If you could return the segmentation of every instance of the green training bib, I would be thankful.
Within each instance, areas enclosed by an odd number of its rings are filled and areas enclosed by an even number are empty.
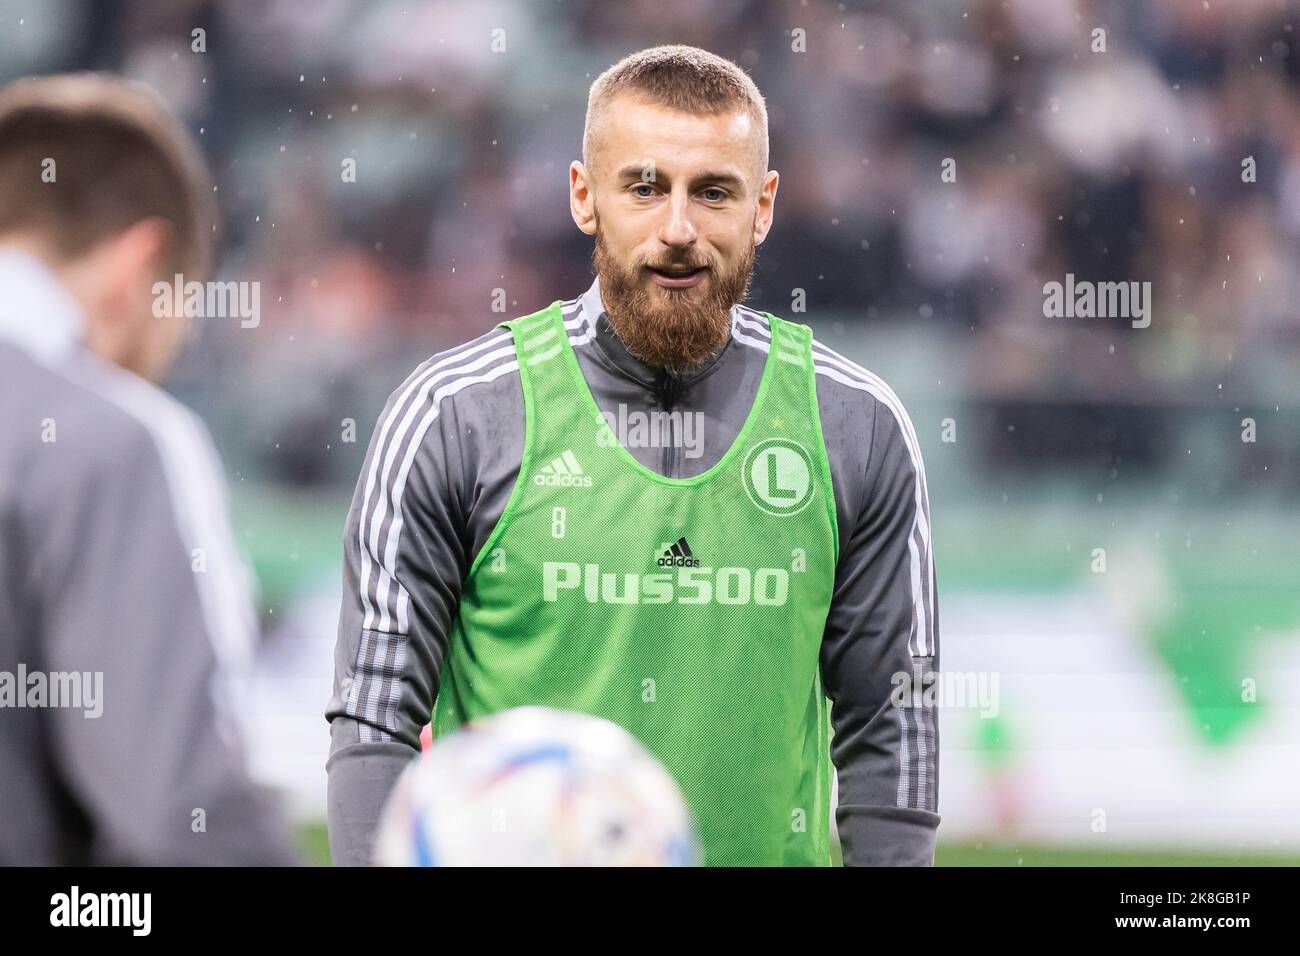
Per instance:
[[[513,330],[526,409],[526,438],[519,475],[505,511],[470,569],[450,638],[433,717],[435,736],[447,733],[467,721],[521,705],[543,705],[595,714],[625,727],[662,761],[679,783],[695,818],[707,865],[829,865],[829,714],[820,678],[819,653],[839,555],[834,501],[816,397],[810,328],[770,316],[772,340],[753,406],[733,445],[711,469],[691,478],[665,478],[642,465],[622,446],[589,390],[567,335],[558,301],[540,312],[500,324]]]

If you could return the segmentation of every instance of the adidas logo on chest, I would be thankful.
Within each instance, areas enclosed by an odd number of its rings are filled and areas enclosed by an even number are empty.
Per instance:
[[[559,487],[588,488],[593,484],[591,476],[585,474],[580,464],[571,449],[566,449],[562,454],[543,466],[533,479],[534,484],[541,486]]]
[[[696,558],[684,536],[670,545],[666,543],[660,546],[661,554],[656,564],[660,567],[700,567],[700,561]]]

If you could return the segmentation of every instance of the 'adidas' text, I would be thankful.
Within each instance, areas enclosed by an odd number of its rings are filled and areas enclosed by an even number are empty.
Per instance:
[[[540,473],[533,478],[535,484],[543,486],[568,487],[591,487],[593,482],[591,476],[585,475],[572,450],[567,450],[540,469]]]

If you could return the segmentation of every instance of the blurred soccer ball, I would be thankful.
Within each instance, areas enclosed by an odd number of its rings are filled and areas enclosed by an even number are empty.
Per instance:
[[[494,715],[438,740],[402,773],[383,813],[375,844],[375,864],[389,866],[680,866],[698,863],[698,847],[686,805],[672,776],[630,734],[612,722],[586,715],[541,707],[524,707]]]

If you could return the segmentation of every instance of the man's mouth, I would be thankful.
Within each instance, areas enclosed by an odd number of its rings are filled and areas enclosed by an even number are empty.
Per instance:
[[[707,267],[690,268],[686,267],[648,267],[656,284],[664,287],[675,288],[689,287],[698,284],[702,279],[707,271]]]

